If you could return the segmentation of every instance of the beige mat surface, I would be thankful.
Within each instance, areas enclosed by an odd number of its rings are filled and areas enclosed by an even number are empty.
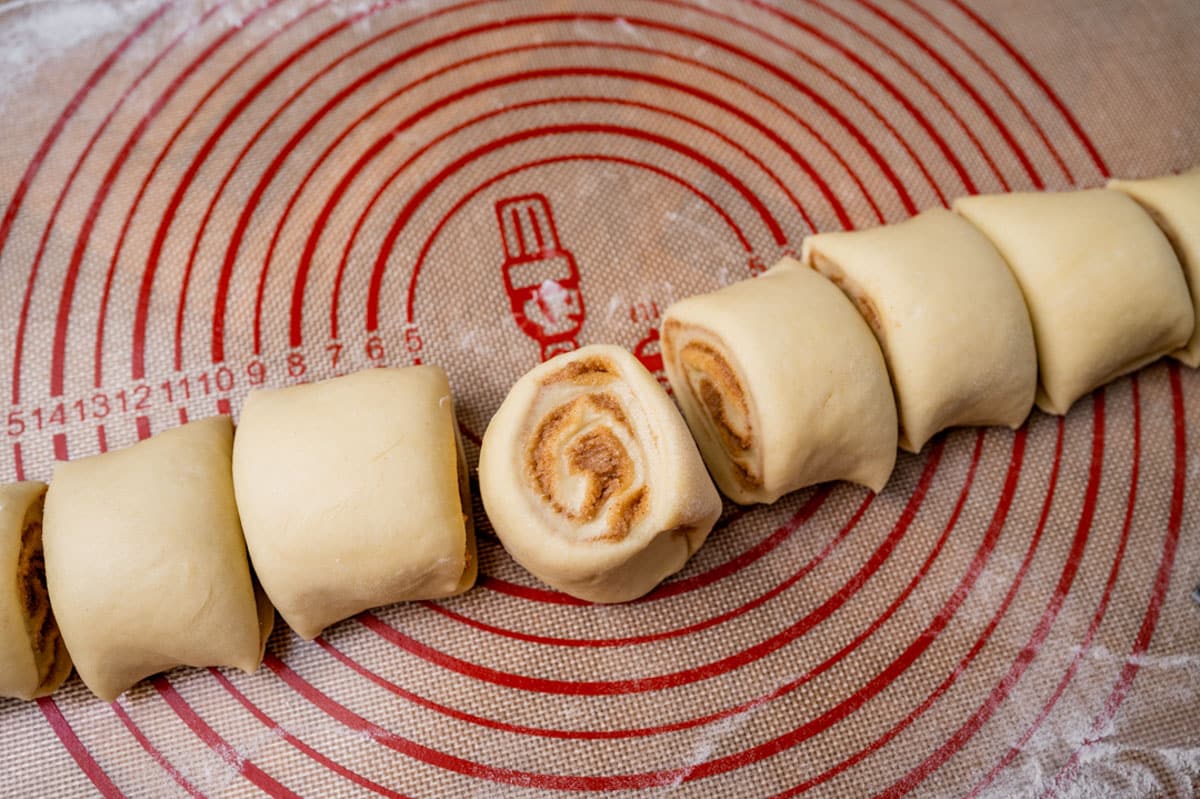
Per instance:
[[[671,300],[743,278],[799,245],[805,233],[891,222],[968,192],[1100,185],[1107,176],[1151,176],[1200,164],[1200,3],[946,0],[468,0],[464,2],[14,0],[0,5],[0,388],[6,404],[0,479],[49,478],[55,461],[124,445],[184,420],[238,408],[250,388],[313,379],[376,364],[437,363],[449,369],[464,434],[475,443],[515,377],[558,348],[606,340],[628,346],[657,368],[656,319]],[[110,706],[90,696],[76,678],[39,704],[0,700],[0,794],[16,796],[534,796],[589,793],[617,796],[1189,796],[1200,786],[1200,547],[1200,375],[1163,361],[1091,395],[1062,420],[1035,412],[1022,430],[953,430],[917,456],[905,455],[882,494],[838,483],[743,512],[733,509],[687,569],[640,603],[589,607],[549,591],[505,556],[477,504],[482,574],[478,588],[455,600],[382,608],[336,626],[310,644],[278,628],[258,674],[179,669],[142,684]],[[538,315],[521,289],[551,277],[578,293],[580,313],[565,319]],[[567,253],[517,270],[511,255],[552,242]],[[536,244],[502,222],[513,209],[539,217]]]

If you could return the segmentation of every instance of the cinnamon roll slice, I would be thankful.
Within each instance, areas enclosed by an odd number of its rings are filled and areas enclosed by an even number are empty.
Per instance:
[[[233,666],[252,673],[259,666],[274,611],[255,594],[234,498],[230,467],[233,431],[229,416],[202,419],[164,432],[128,448],[58,465],[46,497],[44,525],[45,565],[49,594],[60,628],[82,681],[100,698],[111,701],[146,676],[177,666]]]
[[[1037,359],[1030,319],[1019,287],[994,246],[972,224],[945,209],[932,209],[902,223],[860,231],[823,233],[804,239],[803,261],[836,283],[863,313],[880,345],[891,377],[899,414],[901,448],[917,453],[932,436],[947,427],[973,425],[1018,427],[1031,411],[1037,384]]]
[[[515,384],[488,426],[480,452],[479,477],[483,502],[496,533],[515,560],[547,584],[576,597],[595,602],[620,602],[637,598],[680,569],[704,541],[721,511],[721,502],[683,420],[660,384],[632,354],[616,346],[593,345],[559,356],[533,369]]]
[[[1171,242],[1183,268],[1189,286],[1191,301],[1195,312],[1200,315],[1200,167],[1183,174],[1140,180],[1111,180],[1107,186],[1129,195],[1145,209]],[[1170,353],[1172,357],[1193,368],[1200,365],[1200,325],[1197,325],[1186,344]]]
[[[964,197],[954,201],[953,209],[975,225],[993,242],[1010,267],[1022,291],[1031,318],[1040,372],[1036,403],[1045,412],[1064,415],[1077,399],[1106,383],[1184,346],[1192,336],[1195,313],[1181,266],[1166,236],[1132,198],[1109,188],[1057,193],[1018,193]]]
[[[286,622],[303,638],[312,639],[328,626],[368,608],[409,600],[442,598],[464,592],[475,583],[477,569],[467,473],[447,376],[439,366],[371,369],[317,383],[253,392],[244,403],[233,454],[234,485],[251,559],[262,585]]]
[[[0,596],[0,696],[27,699],[48,695],[57,689],[70,673],[72,663],[56,623],[47,592],[42,546],[43,501],[47,486],[39,481],[0,485],[0,573],[4,581]]]
[[[867,323],[834,283],[792,258],[784,258],[766,273],[711,293],[680,300],[667,309],[661,333],[665,367],[672,387],[711,473],[723,492],[737,503],[772,502],[787,492],[824,481],[843,479],[880,490],[889,479],[896,457],[897,415],[884,359]]]

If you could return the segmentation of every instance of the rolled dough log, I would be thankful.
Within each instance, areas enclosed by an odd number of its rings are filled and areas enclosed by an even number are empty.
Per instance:
[[[477,568],[466,469],[446,373],[437,366],[373,369],[316,383],[251,393],[244,404],[234,448],[233,469],[237,500],[252,561],[262,585],[286,622],[303,638],[313,639],[326,627],[366,609],[406,600],[442,598],[463,592],[474,584]]]
[[[633,355],[616,346],[593,345],[556,357],[527,373],[515,384],[486,429],[480,456],[479,477],[483,502],[497,535],[514,559],[547,584],[576,597],[597,602],[622,602],[644,595],[666,577],[678,571],[705,540],[721,511],[721,502],[685,424],[665,391]]]
[[[258,667],[273,618],[272,608],[255,595],[234,499],[230,468],[233,429],[229,417],[201,419],[166,431],[126,449],[59,464],[46,497],[44,528],[45,560],[49,594],[61,631],[83,682],[101,699],[112,700],[143,678],[175,666],[234,666],[251,673]]]
[[[803,261],[831,279],[854,302],[875,333],[888,366],[899,410],[901,448],[917,453],[932,435],[948,427],[969,425],[1018,427],[1031,411],[1037,384],[1037,360],[1030,320],[1019,288],[997,250],[974,226],[948,210],[934,208],[902,223],[862,231],[823,233],[804,239]]]
[[[997,247],[1016,277],[1030,312],[1040,368],[1037,405],[1048,413],[1065,414],[1077,399],[1104,384],[1183,346],[1193,334],[1194,312],[1181,266],[1167,239],[1138,204],[1121,192],[1105,189],[1057,193],[1019,193],[965,197],[954,202],[954,209],[978,227]]]
[[[1145,209],[1168,237],[1182,265],[1189,287],[1194,312],[1200,315],[1200,168],[1187,173],[1143,180],[1111,180],[1107,186],[1130,195]],[[1190,367],[1200,366],[1200,325],[1197,326],[1187,344],[1169,354]]]
[[[672,387],[711,473],[724,493],[737,503],[773,502],[783,494],[816,483],[842,478],[879,490],[886,484],[896,460],[897,416],[884,358],[867,324],[836,285],[794,259],[786,257],[761,276],[674,303],[666,312],[661,333],[665,367]]]
[[[47,485],[38,481],[0,485],[0,580],[0,680],[0,696],[24,699],[31,699],[53,693],[69,675],[72,664],[51,610],[46,586],[42,547],[43,500]]]

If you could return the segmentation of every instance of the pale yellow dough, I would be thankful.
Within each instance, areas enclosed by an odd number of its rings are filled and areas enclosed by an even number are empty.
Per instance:
[[[258,667],[274,613],[267,604],[256,599],[234,499],[230,468],[233,429],[229,417],[212,417],[171,429],[126,449],[59,464],[46,497],[44,527],[45,564],[50,598],[62,633],[83,682],[101,699],[112,700],[143,678],[175,666],[233,666],[250,673]]]
[[[435,365],[404,368],[373,369],[317,383],[251,393],[244,404],[235,444],[233,466],[237,500],[252,561],[262,585],[286,622],[303,638],[312,639],[328,626],[368,608],[409,600],[441,598],[464,592],[474,584],[477,570],[474,535],[465,467],[446,373]]]
[[[1169,241],[1137,203],[1121,192],[1105,189],[1058,193],[1019,193],[965,197],[954,202],[954,209],[974,224],[996,245],[1019,283],[1032,319],[1040,373],[1036,404],[1047,413],[1064,414],[1079,397],[1184,345],[1193,333],[1194,313],[1182,269]]]
[[[622,602],[642,596],[679,569],[703,543],[721,511],[722,504],[684,422],[664,390],[634,356],[617,346],[591,345],[543,363],[517,381],[487,427],[480,455],[479,476],[482,499],[495,531],[513,558],[545,583],[578,598],[598,602]]]
[[[827,278],[787,257],[763,275],[731,285],[713,293],[686,298],[669,307],[662,326],[662,346],[668,378],[711,473],[725,494],[738,503],[772,502],[789,491],[839,478],[881,490],[894,468],[897,442],[897,416],[885,362],[873,334],[849,300]]]
[[[48,695],[58,688],[70,673],[72,664],[50,608],[42,562],[43,499],[47,486],[39,481],[0,485],[0,633],[0,696],[27,699]]]
[[[1171,242],[1182,265],[1189,287],[1194,312],[1200,315],[1200,168],[1187,173],[1143,180],[1111,180],[1108,187],[1128,194],[1147,210]],[[1200,325],[1197,326],[1187,344],[1169,354],[1192,368],[1200,366]]]
[[[803,262],[828,276],[855,303],[877,337],[888,366],[899,410],[901,448],[917,453],[935,433],[952,426],[1020,426],[1031,410],[1037,385],[1037,360],[1031,324],[1020,289],[996,249],[973,225],[948,210],[933,209],[901,223],[862,231],[823,233],[804,239]]]

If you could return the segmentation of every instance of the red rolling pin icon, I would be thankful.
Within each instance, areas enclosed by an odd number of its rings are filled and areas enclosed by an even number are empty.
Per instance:
[[[539,193],[501,199],[495,203],[495,208],[505,252],[502,274],[513,318],[524,334],[538,342],[543,360],[578,348],[577,338],[586,316],[580,285],[580,274],[573,255],[561,246],[549,202],[545,196]]]

